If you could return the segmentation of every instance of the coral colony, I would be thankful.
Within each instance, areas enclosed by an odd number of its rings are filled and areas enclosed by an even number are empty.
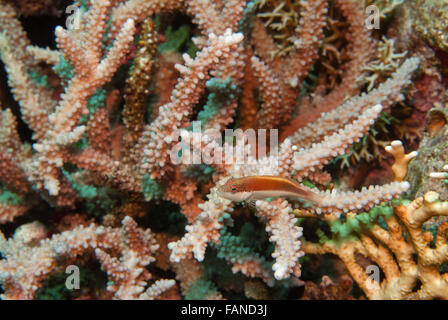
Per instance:
[[[448,2],[439,0],[34,0],[0,0],[0,277],[1,299],[448,299],[448,126]]]

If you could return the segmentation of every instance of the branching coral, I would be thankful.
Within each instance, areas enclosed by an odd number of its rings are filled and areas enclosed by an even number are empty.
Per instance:
[[[302,244],[304,252],[310,254],[332,253],[342,259],[351,275],[370,299],[412,299],[447,298],[446,274],[441,274],[441,265],[447,261],[446,248],[446,228],[445,224],[439,226],[435,237],[430,236],[426,237],[422,231],[423,224],[434,216],[446,216],[447,203],[438,200],[438,193],[428,192],[423,198],[391,207],[378,207],[360,216],[353,215],[349,216],[345,225],[337,225],[329,220],[333,234],[332,238],[323,237],[320,243],[314,243],[306,242]],[[358,262],[357,255],[366,256],[371,262],[371,266],[378,268],[375,274],[379,275],[379,270],[384,271],[384,278],[377,279],[370,277],[374,268],[368,269]],[[344,227],[350,229],[342,233],[335,231]],[[387,226],[383,227],[377,221],[382,218]]]
[[[393,38],[378,42],[378,35],[365,27],[365,5],[381,5],[382,18],[387,18],[399,1],[314,0],[288,1],[154,0],[102,0],[76,1],[75,24],[55,28],[55,49],[45,49],[32,45],[17,17],[30,9],[0,0],[0,55],[8,77],[8,85],[18,108],[3,100],[0,116],[0,223],[11,223],[4,233],[16,229],[12,238],[0,237],[0,278],[6,299],[35,299],[48,277],[64,271],[67,265],[100,266],[109,279],[101,294],[118,299],[148,299],[170,297],[225,299],[230,291],[255,297],[254,288],[301,286],[304,254],[334,253],[344,261],[352,277],[369,299],[446,297],[445,275],[435,272],[446,259],[446,227],[440,224],[434,245],[421,241],[421,226],[434,215],[446,215],[446,203],[439,202],[435,193],[391,207],[389,202],[409,190],[410,184],[405,179],[408,163],[417,155],[413,152],[406,154],[402,143],[395,141],[386,149],[394,158],[395,182],[348,191],[334,179],[327,166],[332,159],[349,154],[351,147],[365,137],[378,117],[404,98],[402,91],[409,86],[422,58],[394,51]],[[291,199],[264,199],[248,209],[219,196],[216,189],[230,178],[253,175],[273,175],[296,180],[321,200],[315,205]],[[366,284],[368,277],[357,260],[358,253],[375,262],[387,277],[382,283]],[[317,230],[320,243],[308,241],[303,218],[327,224],[328,231]],[[334,284],[324,277],[318,296],[331,296]],[[250,143],[249,133],[264,134],[271,146]],[[246,140],[236,134],[222,143],[222,136],[230,129],[261,129],[241,132]],[[253,229],[257,241],[248,244],[246,233]],[[345,290],[333,294],[349,297]],[[279,128],[280,144],[274,142]],[[244,147],[232,154],[233,147]],[[418,279],[422,285],[414,291]],[[171,280],[158,275],[167,273]],[[31,139],[23,134],[32,131]]]
[[[437,0],[436,1],[418,0],[412,0],[410,4],[415,14],[414,19],[415,17],[414,25],[417,32],[421,33],[425,40],[435,47],[436,47],[446,50],[448,49],[447,26],[446,28],[448,18],[447,13],[447,6],[446,2]],[[414,10],[422,6],[428,9],[426,10]]]
[[[70,265],[82,256],[94,252],[102,267],[106,270],[113,285],[109,285],[107,289],[115,294],[115,298],[126,299],[149,299],[162,292],[174,284],[173,280],[158,281],[145,290],[146,282],[152,277],[144,267],[155,260],[151,255],[158,247],[149,229],[141,230],[131,218],[127,217],[123,220],[122,229],[106,228],[92,224],[87,227],[78,227],[53,236],[46,240],[46,232],[40,231],[41,227],[35,224],[25,225],[16,231],[13,238],[7,240],[1,234],[1,253],[5,258],[1,263],[1,281],[5,292],[2,296],[3,299],[28,299],[33,298],[40,286],[41,281],[51,274]],[[58,262],[65,259],[66,264]]]

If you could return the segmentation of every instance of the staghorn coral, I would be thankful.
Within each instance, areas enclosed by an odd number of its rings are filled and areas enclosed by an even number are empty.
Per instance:
[[[40,231],[41,226],[36,224],[24,225],[16,231],[13,238],[7,240],[1,234],[1,253],[5,258],[1,263],[2,276],[1,281],[5,292],[2,296],[3,299],[30,299],[34,297],[43,279],[50,274],[66,268],[58,261],[62,259],[67,259],[67,265],[71,265],[78,257],[94,253],[102,266],[107,272],[113,284],[109,285],[107,289],[120,299],[151,299],[175,284],[172,280],[159,280],[143,292],[147,281],[152,277],[144,267],[155,260],[151,255],[158,247],[149,229],[140,230],[130,216],[122,220],[122,229],[106,228],[92,224],[87,227],[82,226],[54,235],[50,239],[46,239],[46,232]],[[24,231],[25,227],[31,230]],[[118,252],[119,256],[115,256]]]
[[[446,51],[448,49],[447,22],[448,17],[447,14],[447,4],[445,1],[435,0],[427,1],[429,0],[415,0],[408,3],[413,10],[414,14],[413,18],[415,19],[414,24],[414,29],[421,34],[423,38],[433,46]],[[415,10],[416,8],[424,6],[427,10]]]
[[[351,285],[355,282],[370,299],[447,298],[446,277],[438,271],[446,260],[446,227],[443,222],[431,226],[434,236],[424,231],[432,217],[447,215],[446,205],[433,191],[411,201],[398,198],[415,187],[404,179],[415,152],[406,153],[402,142],[394,140],[383,155],[376,149],[371,158],[394,158],[394,182],[351,190],[343,185],[331,165],[332,159],[349,156],[354,144],[361,143],[377,119],[386,118],[394,104],[418,97],[426,83],[411,84],[420,64],[429,64],[425,57],[402,48],[396,50],[393,34],[383,38],[389,25],[381,23],[383,30],[369,30],[365,25],[365,6],[379,5],[382,21],[394,18],[393,11],[401,1],[313,0],[289,1],[153,0],[101,0],[75,1],[74,24],[55,27],[53,48],[33,46],[18,16],[39,14],[49,1],[36,1],[34,9],[21,2],[0,1],[0,56],[7,74],[8,94],[1,94],[0,133],[0,252],[0,277],[5,299],[34,299],[51,293],[68,265],[75,265],[104,276],[88,276],[99,280],[101,289],[85,288],[70,298],[163,299],[283,298],[305,283],[303,298],[352,298]],[[316,205],[292,199],[267,199],[257,201],[254,206],[241,206],[217,195],[217,188],[231,177],[273,175],[297,180],[320,197]],[[345,275],[334,283],[324,274],[306,280],[308,255],[332,253],[343,261],[352,279]],[[366,261],[377,264],[386,277],[379,283],[367,283]],[[264,135],[271,145],[251,144],[250,134]],[[222,136],[229,128],[241,130],[222,143]],[[275,145],[276,131],[280,133],[280,144]],[[412,95],[402,93],[410,86],[414,91]],[[320,288],[310,282],[321,279]]]

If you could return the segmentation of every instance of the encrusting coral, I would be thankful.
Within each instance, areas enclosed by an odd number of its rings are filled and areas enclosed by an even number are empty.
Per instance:
[[[49,10],[50,2],[58,9],[59,1],[36,1],[34,8],[21,1],[0,0],[0,57],[6,71],[10,100],[1,98],[0,129],[0,223],[5,227],[0,234],[0,279],[4,299],[38,299],[50,285],[48,279],[78,265],[101,273],[108,280],[99,291],[84,291],[83,298],[145,299],[169,298],[206,299],[286,297],[285,290],[269,290],[274,287],[293,288],[307,283],[303,298],[353,298],[350,292],[354,282],[368,299],[409,299],[448,298],[447,278],[440,270],[448,259],[445,222],[433,226],[433,235],[423,231],[432,217],[448,215],[448,203],[440,201],[437,193],[430,191],[411,201],[402,197],[415,186],[405,180],[409,162],[417,156],[417,151],[406,153],[404,143],[396,139],[382,151],[378,147],[370,158],[395,158],[390,169],[396,178],[388,183],[349,190],[335,178],[331,160],[353,154],[352,145],[363,142],[378,118],[386,118],[397,103],[411,104],[413,95],[403,91],[412,86],[420,65],[428,63],[419,50],[396,49],[393,36],[386,35],[387,30],[366,28],[365,9],[372,5],[380,8],[380,22],[390,19],[401,1],[314,0],[288,1],[190,0],[74,0],[74,11],[66,26],[54,28],[55,47],[45,49],[32,44],[19,20],[20,15],[58,14],[58,10]],[[242,206],[219,196],[216,189],[232,177],[268,175],[294,179],[322,200],[315,204],[280,198],[259,200],[252,206]],[[320,288],[304,280],[308,255],[332,253],[341,259],[349,273],[334,281],[324,274],[319,275]],[[365,268],[366,261],[381,271],[382,281],[370,278]],[[251,144],[250,134],[264,134],[271,145]],[[222,139],[229,129],[243,129],[229,139]],[[442,48],[443,38],[432,38]]]
[[[402,201],[392,206],[382,205],[360,215],[348,214],[346,221],[342,223],[331,216],[324,217],[330,228],[332,235],[328,237],[320,231],[320,243],[304,242],[303,247],[304,253],[333,253],[342,259],[351,275],[369,299],[410,299],[447,298],[448,290],[446,274],[441,273],[441,267],[448,257],[446,253],[446,227],[444,223],[438,227],[435,235],[424,235],[422,228],[425,222],[436,216],[444,216],[448,214],[448,203],[440,201],[437,192],[428,192],[424,196],[411,201]],[[396,161],[394,171],[396,180],[401,180],[406,176],[408,162],[418,154],[414,153],[405,154],[401,144],[397,140],[387,150],[394,155]],[[379,274],[380,268],[384,273],[384,279],[380,281],[370,276],[359,261],[356,255],[363,255],[371,261],[371,266],[376,266]],[[302,211],[296,210],[296,216],[302,216]],[[417,286],[418,281],[422,284]]]

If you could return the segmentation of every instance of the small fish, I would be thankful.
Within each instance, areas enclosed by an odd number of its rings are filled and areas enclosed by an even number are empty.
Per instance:
[[[319,195],[315,193],[309,188],[304,186],[293,180],[281,177],[273,176],[247,176],[249,177],[235,178],[231,178],[223,185],[219,186],[217,191],[218,195],[229,200],[237,202],[245,201],[253,205],[256,200],[260,200],[268,198],[280,197],[297,198],[316,203],[320,203],[321,199]]]

